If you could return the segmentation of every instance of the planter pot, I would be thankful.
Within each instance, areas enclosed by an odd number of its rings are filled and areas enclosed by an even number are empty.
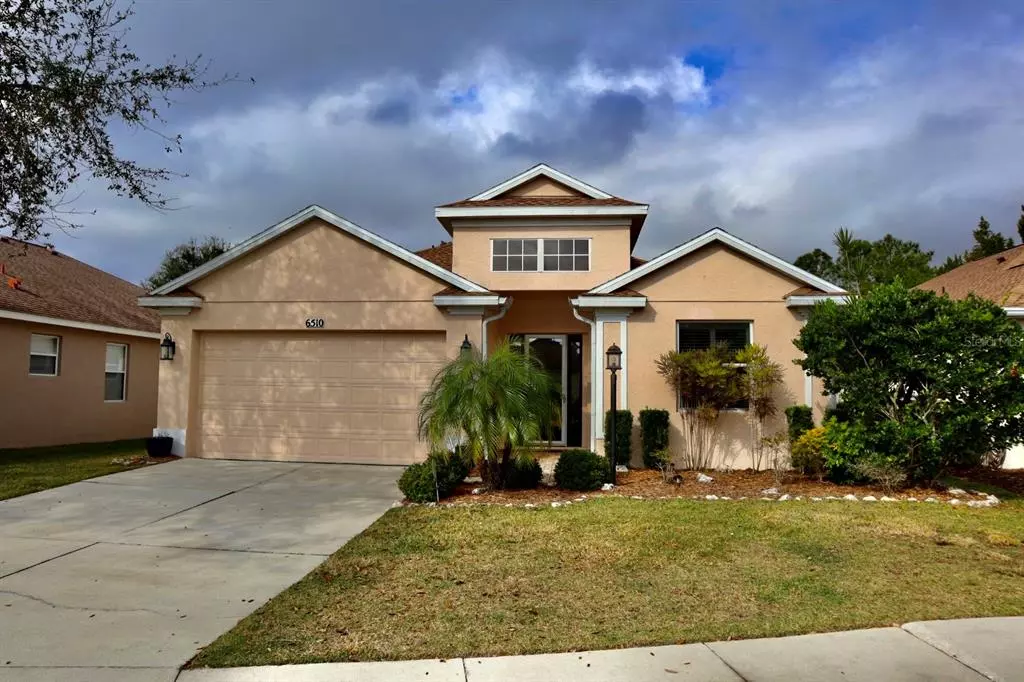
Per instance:
[[[147,454],[151,457],[164,457],[171,456],[174,440],[171,436],[158,436],[152,437],[146,439],[146,448]]]

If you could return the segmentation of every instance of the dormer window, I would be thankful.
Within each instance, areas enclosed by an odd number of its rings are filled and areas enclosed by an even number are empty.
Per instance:
[[[590,270],[590,239],[554,239],[529,238],[525,239],[491,239],[492,261],[492,272],[565,272],[578,271],[585,272]]]

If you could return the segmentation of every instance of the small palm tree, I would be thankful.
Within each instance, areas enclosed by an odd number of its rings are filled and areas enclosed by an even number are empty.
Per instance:
[[[502,343],[484,359],[476,350],[466,352],[440,370],[421,399],[418,422],[419,436],[430,444],[432,452],[446,453],[455,445],[479,467],[484,481],[494,488],[503,487],[512,459],[525,456],[542,435],[543,427],[556,419],[561,406],[560,387],[535,358]]]

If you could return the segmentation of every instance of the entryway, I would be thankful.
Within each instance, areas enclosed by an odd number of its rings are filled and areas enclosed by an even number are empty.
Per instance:
[[[544,441],[556,446],[578,447],[582,445],[583,375],[583,343],[581,334],[523,334],[513,336],[513,345],[519,342],[528,353],[537,358],[541,364],[554,378],[561,388],[562,398],[562,407],[560,419],[550,425],[542,434]]]

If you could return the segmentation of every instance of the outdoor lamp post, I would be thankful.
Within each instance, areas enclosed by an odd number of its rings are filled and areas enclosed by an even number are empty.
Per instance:
[[[616,440],[617,406],[616,402],[617,394],[617,373],[621,368],[621,360],[622,350],[614,343],[606,350],[606,368],[611,372],[611,393],[610,400],[611,416],[609,428],[610,433],[605,435],[611,439],[611,447],[607,449],[610,453],[610,482],[614,485],[616,481]]]
[[[460,351],[461,355],[465,356],[469,354],[472,350],[472,344],[468,338],[468,334],[466,334],[464,340],[460,346]]]
[[[160,344],[160,360],[173,360],[175,353],[175,348],[176,344],[170,334],[166,332]]]

